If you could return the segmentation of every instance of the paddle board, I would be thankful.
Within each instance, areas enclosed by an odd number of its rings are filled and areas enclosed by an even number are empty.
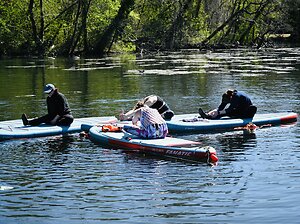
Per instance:
[[[192,161],[200,161],[210,163],[215,163],[219,160],[216,155],[216,150],[212,147],[208,146],[204,146],[199,142],[192,141],[179,138],[168,137],[161,139],[143,139],[131,134],[123,132],[103,132],[101,127],[95,126],[89,129],[89,136],[92,141],[102,146],[117,149],[123,149],[131,151],[140,153],[166,157]]]
[[[27,138],[42,137],[58,135],[72,133],[81,132],[81,125],[86,124],[90,125],[99,124],[113,123],[117,121],[117,118],[113,116],[108,116],[106,117],[93,117],[79,118],[75,118],[73,122],[70,126],[54,126],[43,124],[36,126],[24,126],[21,119],[16,120],[2,121],[0,123],[0,140],[16,139],[23,138]]]
[[[199,118],[199,114],[188,114],[176,115],[169,121],[167,121],[168,128],[170,133],[177,133],[200,132],[206,132],[222,130],[228,130],[247,125],[249,123],[253,123],[259,126],[262,125],[267,125],[269,124],[274,125],[278,125],[288,123],[296,122],[298,117],[298,113],[288,112],[283,112],[279,113],[256,114],[253,119],[247,118],[249,119],[234,119],[227,117],[222,117],[221,119],[213,120]]]

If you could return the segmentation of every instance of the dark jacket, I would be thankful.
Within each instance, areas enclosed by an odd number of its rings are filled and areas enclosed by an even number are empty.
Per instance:
[[[53,94],[51,94],[47,97],[47,101],[48,115],[49,115],[54,118],[57,115],[62,116],[67,114],[71,114],[71,111],[67,100],[65,96],[56,89],[55,89]]]
[[[234,90],[232,97],[229,102],[224,102],[222,102],[218,108],[218,111],[220,111],[224,109],[228,103],[230,103],[229,107],[226,110],[225,108],[226,114],[226,115],[230,116],[233,115],[233,116],[245,113],[252,104],[252,103],[248,95],[241,91]]]
[[[152,105],[148,106],[153,109],[157,109],[160,114],[162,114],[167,111],[170,110],[169,106],[165,103],[161,97],[157,96],[155,97],[157,97],[157,101]],[[144,100],[144,104],[148,99],[148,98],[147,96]]]

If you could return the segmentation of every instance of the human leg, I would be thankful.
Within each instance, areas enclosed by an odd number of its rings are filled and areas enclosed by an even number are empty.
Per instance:
[[[203,108],[199,108],[199,115],[203,118],[210,119],[213,117],[210,116],[201,109]]]
[[[33,118],[35,119],[28,120],[28,118],[26,114],[22,114],[21,118],[24,126],[25,125],[37,126],[42,123],[49,123],[50,121],[50,117],[51,116],[47,115],[37,118]]]
[[[242,110],[235,110],[233,111],[229,114],[227,115],[230,116],[232,118],[243,118],[241,119],[249,118],[253,118],[255,114],[257,111],[257,107],[252,105],[247,108],[248,109]]]
[[[28,120],[28,125],[35,126],[37,126],[43,123],[49,124],[50,120],[51,122],[51,118],[48,114],[46,115],[45,115],[41,117],[35,118],[31,120]]]
[[[212,110],[207,113],[205,113],[200,107],[199,109],[199,113],[202,118],[209,119],[217,119],[221,117],[218,112],[217,109]]]
[[[248,118],[253,118],[257,111],[257,107],[253,105],[249,106],[249,107],[245,113],[245,116]]]
[[[146,135],[145,131],[146,132],[144,129],[141,129],[138,127],[128,125],[124,125],[123,128],[123,130],[131,134],[135,135],[139,137],[143,137],[143,139]]]
[[[71,114],[67,114],[65,115],[56,122],[56,125],[63,126],[68,126],[72,123],[74,119],[72,115]]]
[[[24,113],[23,113],[21,117],[22,121],[24,126],[29,125],[29,123],[27,115]]]
[[[166,137],[168,133],[168,129],[167,124],[160,124],[158,128],[159,130],[159,136],[158,134],[157,138],[165,138]]]

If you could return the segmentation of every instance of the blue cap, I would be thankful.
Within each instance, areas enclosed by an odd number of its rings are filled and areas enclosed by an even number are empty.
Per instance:
[[[55,89],[55,86],[52,84],[47,84],[44,88],[44,93],[48,93],[48,95],[51,91]]]

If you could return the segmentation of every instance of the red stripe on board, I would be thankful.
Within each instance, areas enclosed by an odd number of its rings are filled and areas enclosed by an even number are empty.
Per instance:
[[[173,143],[165,145],[167,146],[171,146],[169,147],[175,146],[179,147],[184,146],[199,145],[203,143],[200,142],[188,141],[184,143]]]
[[[128,149],[145,153],[150,153],[165,156],[180,157],[191,158],[199,160],[207,160],[209,155],[206,151],[195,151],[175,150],[151,146],[140,145],[135,143],[126,142],[110,139],[108,141],[110,145],[114,147],[115,148],[116,146],[120,147],[124,149]]]
[[[287,123],[297,121],[298,116],[299,115],[295,113],[295,114],[290,115],[282,118],[280,119],[281,123]]]

